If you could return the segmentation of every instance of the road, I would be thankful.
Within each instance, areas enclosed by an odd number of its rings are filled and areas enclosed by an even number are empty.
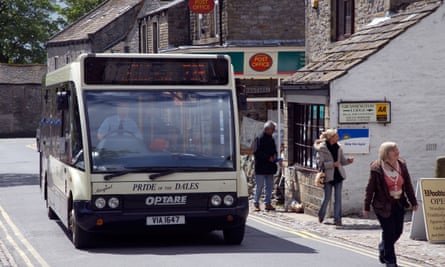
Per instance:
[[[0,143],[0,150],[2,157],[0,164],[0,239],[18,266],[83,266],[182,266],[256,266],[276,266],[285,264],[303,266],[380,266],[374,251],[370,252],[316,236],[305,231],[297,231],[282,225],[276,224],[254,215],[249,216],[244,242],[239,246],[225,245],[220,231],[199,236],[187,234],[163,236],[99,237],[96,248],[78,250],[73,247],[63,227],[59,222],[48,220],[44,203],[41,197],[38,182],[38,155],[33,149],[34,139],[2,139]]]

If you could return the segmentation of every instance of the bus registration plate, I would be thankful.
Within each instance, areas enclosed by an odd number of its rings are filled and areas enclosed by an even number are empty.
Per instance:
[[[172,216],[150,216],[146,218],[146,223],[148,226],[157,225],[172,225],[185,224],[185,216],[181,215],[176,215]]]

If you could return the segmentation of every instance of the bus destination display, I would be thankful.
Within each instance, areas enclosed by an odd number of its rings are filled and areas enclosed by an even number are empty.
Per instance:
[[[84,75],[85,83],[95,85],[104,84],[137,85],[201,85],[205,84],[214,85],[224,85],[228,83],[229,72],[228,62],[224,57],[210,58],[147,58],[89,57],[84,59]]]

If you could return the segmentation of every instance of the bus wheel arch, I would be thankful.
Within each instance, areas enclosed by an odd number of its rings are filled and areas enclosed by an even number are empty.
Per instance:
[[[79,226],[77,220],[76,210],[74,207],[73,198],[71,192],[70,195],[68,205],[68,228],[69,232],[71,235],[71,240],[75,248],[80,249],[86,248],[89,246],[90,238],[90,234]]]

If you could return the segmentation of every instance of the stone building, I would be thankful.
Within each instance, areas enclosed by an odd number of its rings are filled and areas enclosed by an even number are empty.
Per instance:
[[[136,0],[128,0],[124,1],[114,0],[107,0],[102,3],[96,8],[73,23],[57,34],[51,37],[46,43],[48,72],[52,71],[65,65],[76,59],[79,54],[86,53],[117,52],[138,52],[138,46],[139,40],[137,23],[137,17],[142,8],[152,8],[149,4],[150,1]]]
[[[343,213],[360,213],[363,205],[364,190],[369,176],[369,163],[377,158],[380,144],[385,141],[396,141],[399,145],[401,156],[407,161],[414,186],[421,177],[433,177],[436,158],[445,152],[445,126],[440,122],[445,113],[441,100],[445,95],[443,88],[444,84],[445,52],[443,44],[445,40],[445,8],[442,1],[433,0],[405,1],[388,0],[384,1],[350,1],[350,16],[338,16],[336,1],[319,1],[318,7],[307,7],[307,56],[309,64],[282,83],[286,106],[288,158],[289,165],[295,168],[301,191],[301,198],[305,205],[305,211],[316,214],[323,192],[312,184],[316,170],[313,143],[324,128],[337,128],[346,154],[355,158],[354,163],[346,167],[348,177],[343,186]],[[342,36],[335,29],[339,18],[344,21]]]
[[[268,119],[280,120],[277,106],[282,106],[282,99],[277,91],[280,79],[288,77],[304,65],[304,19],[305,9],[303,1],[229,0],[206,0],[206,10],[196,8],[195,0],[172,0],[168,1],[150,0],[130,0],[124,1],[108,0],[53,37],[47,42],[48,56],[48,70],[50,71],[69,63],[81,53],[90,52],[178,53],[198,53],[227,54],[231,57],[240,91],[239,93],[247,95],[247,105],[240,118],[245,129],[258,128]],[[255,131],[243,131],[242,140],[244,151],[249,153]]]
[[[40,90],[43,77],[46,71],[46,65],[22,65],[0,64],[0,126],[0,138],[11,137],[34,137],[40,116]]]
[[[206,1],[211,7],[207,10],[193,10],[194,1],[174,0],[156,10],[148,10],[140,20],[141,44],[141,52],[156,53],[199,53],[226,54],[230,55],[239,87],[239,94],[245,94],[247,98],[247,104],[240,117],[242,129],[248,129],[261,128],[263,122],[269,119],[279,120],[277,108],[282,105],[282,98],[278,95],[279,80],[289,76],[304,65],[304,14],[305,10],[303,1],[282,1],[248,0],[244,1],[224,0],[210,0]],[[241,139],[243,152],[250,153],[251,143],[256,132],[244,130]],[[181,40],[177,36],[189,36]],[[188,25],[184,29],[181,25]]]

